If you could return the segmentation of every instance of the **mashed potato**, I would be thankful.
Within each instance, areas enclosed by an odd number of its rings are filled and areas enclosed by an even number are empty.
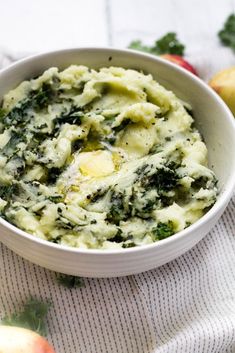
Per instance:
[[[57,68],[49,69],[36,79],[24,82],[4,96],[1,112],[0,134],[0,206],[1,216],[18,227],[34,235],[53,242],[81,248],[97,248],[101,249],[126,248],[155,242],[165,238],[187,227],[201,217],[215,203],[217,191],[215,174],[207,167],[207,149],[198,131],[194,128],[192,115],[175,95],[157,83],[152,77],[134,70],[127,70],[117,67],[103,68],[97,71],[81,66],[72,65],[60,73]]]

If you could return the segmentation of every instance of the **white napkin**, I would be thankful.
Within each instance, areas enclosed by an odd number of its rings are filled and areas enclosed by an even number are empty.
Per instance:
[[[0,244],[0,318],[20,308],[21,304],[31,296],[44,300],[49,299],[54,304],[47,317],[48,331],[48,338],[55,348],[57,353],[171,353],[177,352],[190,353],[235,353],[235,347],[235,207],[235,195],[223,216],[211,232],[195,247],[179,258],[157,269],[133,276],[113,279],[84,279],[85,288],[67,289],[57,284],[54,273],[32,264],[18,256],[4,246]],[[5,65],[11,61],[11,57],[2,55],[0,59],[0,65]],[[194,59],[201,74],[205,60]],[[203,74],[205,79],[209,75]]]

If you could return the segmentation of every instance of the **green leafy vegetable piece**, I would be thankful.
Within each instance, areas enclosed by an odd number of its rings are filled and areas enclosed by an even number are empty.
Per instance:
[[[113,127],[113,130],[115,130],[115,133],[119,133],[118,132],[123,130],[130,124],[132,124],[132,121],[129,119],[124,119],[120,124],[120,125]]]
[[[12,130],[10,139],[7,143],[3,148],[2,151],[3,155],[10,157],[16,153],[17,153],[18,149],[19,151],[18,146],[21,142],[25,142],[25,136],[24,134],[17,131],[13,131]]]
[[[14,326],[21,327],[32,330],[43,336],[45,336],[47,332],[46,328],[45,319],[51,304],[48,302],[42,302],[37,299],[31,298],[24,304],[22,310],[18,312],[14,313],[7,317],[3,317],[2,324],[9,326]]]
[[[124,219],[125,219],[126,216],[124,211],[123,200],[124,195],[121,193],[117,193],[113,192],[111,199],[111,205],[109,213],[107,215],[107,220],[116,224],[119,224],[120,221]]]
[[[22,126],[26,124],[29,120],[30,119],[30,115],[28,114],[28,110],[29,110],[31,106],[31,102],[30,98],[25,98],[16,105],[3,119],[4,124],[6,127],[14,125],[18,125]]]
[[[158,223],[157,227],[153,228],[153,230],[152,230],[154,235],[157,240],[161,240],[166,238],[174,234],[175,233],[174,230],[173,223],[174,222],[170,221],[167,223],[161,223],[163,222]]]
[[[0,108],[0,119],[4,117],[6,114],[5,110],[2,108]]]
[[[85,286],[84,282],[82,278],[77,276],[69,275],[58,273],[56,276],[57,282],[67,288],[80,288]]]
[[[136,50],[154,54],[153,52],[153,48],[149,46],[144,45],[141,40],[136,40],[132,41],[129,45],[128,48]]]
[[[54,184],[57,180],[59,176],[63,171],[63,168],[51,167],[53,168],[48,169],[48,173],[47,180],[48,184]]]
[[[52,195],[54,196],[49,196],[48,199],[49,200],[54,203],[60,203],[64,201],[64,197],[61,195]]]
[[[153,174],[152,182],[158,190],[160,192],[170,191],[171,190],[177,185],[178,177],[175,171],[168,168],[163,168],[158,170],[157,171],[154,175]]]
[[[32,92],[31,96],[32,102],[32,108],[34,108],[40,110],[44,108],[48,105],[49,105],[51,101],[55,95],[55,92],[50,84],[44,82],[42,86],[38,91]]]
[[[179,41],[175,32],[170,32],[165,35],[156,41],[154,45],[152,46],[147,46],[143,44],[140,40],[136,40],[130,43],[129,48],[145,52],[156,55],[167,54],[173,54],[183,56],[184,54],[185,46]]]
[[[3,121],[6,126],[10,126],[14,125],[18,126],[22,126],[26,125],[28,121],[32,118],[32,109],[40,110],[46,107],[51,101],[56,94],[51,85],[47,83],[43,83],[41,88],[38,90],[33,90],[30,92],[28,97],[23,99],[19,102],[12,109],[8,114],[3,117]]]
[[[113,242],[120,243],[125,240],[122,235],[122,233],[121,229],[118,229],[117,232],[113,238],[109,239],[109,240]]]
[[[126,242],[128,243],[124,243],[122,246],[122,248],[131,248],[136,246],[137,245],[133,242]]]
[[[140,167],[136,170],[136,174],[137,174],[140,181],[141,186],[145,188],[156,188],[160,195],[162,192],[166,192],[171,190],[178,185],[177,184],[179,178],[175,170],[176,168],[172,167],[171,165],[162,167],[162,168],[157,169],[155,173],[151,175],[151,173],[149,176],[149,172],[148,165],[142,165],[144,166]]]
[[[82,140],[76,139],[78,140],[72,141],[71,148],[71,150],[72,154],[77,151],[81,149],[83,147],[84,141]]]
[[[17,184],[13,184],[11,185],[0,185],[0,197],[6,201],[10,201],[14,195],[18,193],[18,186]]]
[[[182,43],[181,44],[177,38],[177,37],[176,33],[172,32],[169,32],[161,38],[155,42],[155,47],[154,45],[153,50],[157,52],[159,54],[173,54],[183,56],[185,47]]]
[[[231,14],[227,19],[222,30],[219,31],[218,35],[221,41],[224,45],[229,47],[233,50],[235,51],[235,14]]]
[[[80,126],[82,122],[81,120],[84,115],[84,112],[82,107],[72,107],[70,111],[67,113],[65,113],[58,117],[54,119],[54,125],[56,130],[60,128],[61,125],[66,123]]]

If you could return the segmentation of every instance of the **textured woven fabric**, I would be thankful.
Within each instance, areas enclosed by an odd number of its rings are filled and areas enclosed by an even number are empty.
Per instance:
[[[0,244],[0,317],[19,309],[22,303],[32,296],[42,300],[49,299],[53,304],[47,319],[49,341],[53,344],[57,353],[172,353],[176,352],[189,353],[235,353],[235,197],[234,197],[220,220],[211,232],[195,247],[179,258],[157,269],[133,276],[111,279],[84,279],[85,288],[67,289],[59,285],[55,278],[55,273],[42,268],[22,259],[4,246]],[[0,61],[8,63],[7,58],[3,57]]]
[[[235,352],[235,221],[234,217],[235,207],[235,196],[221,219],[211,232],[195,247],[179,258],[157,269],[133,276],[111,279],[85,279],[85,288],[67,289],[57,284],[54,273],[32,264],[19,257],[2,245],[0,249],[0,299],[1,303],[0,312],[1,316],[18,309],[23,301],[32,296],[43,300],[50,299],[53,304],[48,316],[49,339],[53,344],[58,353],[150,353],[183,352],[212,353]]]

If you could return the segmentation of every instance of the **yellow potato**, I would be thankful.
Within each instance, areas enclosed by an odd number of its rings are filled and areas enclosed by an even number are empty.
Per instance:
[[[53,349],[45,339],[36,333],[27,329],[17,327],[5,326],[0,326],[0,353],[55,353],[54,349]]]
[[[209,81],[209,85],[216,91],[228,106],[234,115],[235,115],[235,67],[231,67],[231,68],[226,69],[219,72]]]

